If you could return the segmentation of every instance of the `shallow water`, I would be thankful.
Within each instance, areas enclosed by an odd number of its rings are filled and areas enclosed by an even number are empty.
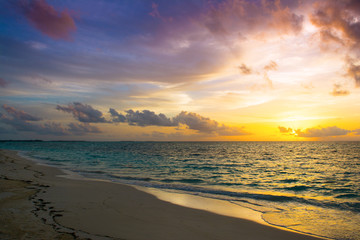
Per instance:
[[[360,169],[360,142],[355,142],[0,142],[0,148],[19,150],[29,157],[35,158],[48,164],[76,172],[87,177],[97,178],[157,188],[169,191],[174,191],[224,200],[259,211],[265,221],[273,225],[282,226],[295,230],[336,239],[360,239]]]

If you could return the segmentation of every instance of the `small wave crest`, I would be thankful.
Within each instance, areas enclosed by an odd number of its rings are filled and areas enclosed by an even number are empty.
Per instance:
[[[339,202],[328,200],[321,200],[298,195],[287,195],[280,193],[269,193],[247,192],[243,191],[218,189],[212,187],[202,186],[195,186],[191,184],[204,182],[200,179],[165,179],[157,181],[155,179],[139,177],[119,176],[111,175],[111,178],[129,184],[161,189],[166,190],[171,190],[180,191],[189,194],[196,195],[229,201],[238,201],[255,200],[266,201],[276,203],[296,203],[310,205],[320,207],[351,211],[356,212],[360,212],[360,203],[354,202]],[[293,188],[294,191],[300,191],[303,189],[301,185]],[[346,195],[348,196],[339,196],[342,198],[351,198],[356,196]]]

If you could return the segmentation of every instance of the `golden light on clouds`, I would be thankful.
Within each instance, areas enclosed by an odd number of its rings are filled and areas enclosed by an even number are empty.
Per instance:
[[[61,6],[49,0],[22,5],[23,12],[9,12],[3,24],[4,36],[0,37],[1,44],[8,46],[7,51],[0,53],[6,61],[0,68],[0,90],[3,103],[17,110],[41,116],[43,120],[39,122],[24,120],[2,108],[0,126],[10,137],[12,132],[25,138],[67,139],[75,137],[72,130],[84,138],[117,140],[136,139],[174,140],[178,139],[217,140],[360,140],[355,130],[359,128],[359,113],[360,59],[359,43],[360,39],[360,7],[356,0],[269,1],[227,0],[219,2],[197,1],[192,5],[185,1],[176,5],[167,2],[150,4],[143,2],[136,6],[131,3],[117,3],[115,8],[104,1],[102,12],[89,4],[87,12],[74,16],[74,12],[82,12],[81,4],[65,3]],[[57,106],[71,106],[79,103],[76,115],[72,112],[60,111]],[[124,116],[121,122],[114,123],[109,109],[113,109]],[[188,113],[186,122],[173,122],[183,111]],[[36,15],[49,21],[49,25],[34,20]],[[279,126],[295,130],[285,134],[279,131]],[[168,125],[158,121],[159,117],[171,121]],[[92,22],[93,31],[89,32],[88,22]],[[65,17],[71,24],[66,26]],[[44,128],[54,135],[46,134]],[[61,26],[62,29],[49,30]],[[130,115],[131,111],[139,114]]]

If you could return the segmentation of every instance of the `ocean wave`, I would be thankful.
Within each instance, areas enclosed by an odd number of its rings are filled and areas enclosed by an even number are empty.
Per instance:
[[[197,195],[203,195],[201,196],[212,198],[229,201],[244,201],[244,199],[266,201],[276,203],[296,203],[310,205],[319,207],[350,211],[360,213],[360,203],[351,201],[347,202],[340,202],[329,200],[325,200],[307,197],[299,195],[294,195],[272,192],[274,193],[266,193],[225,190],[212,187],[202,186],[195,186],[190,184],[204,182],[199,179],[180,179],[176,180],[172,179],[165,179],[158,181],[150,178],[132,177],[122,177],[116,176],[117,179],[124,180],[129,180],[128,184],[138,185],[166,190],[171,190],[180,191],[188,194]],[[299,190],[304,186],[295,186],[294,188]],[[354,198],[349,195],[348,198]],[[348,197],[344,196],[342,197],[345,199]],[[359,196],[354,196],[355,198]]]

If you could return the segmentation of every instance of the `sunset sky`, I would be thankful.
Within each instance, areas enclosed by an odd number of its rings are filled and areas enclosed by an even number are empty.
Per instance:
[[[1,0],[0,8],[0,139],[87,140],[135,140],[186,141],[191,140],[266,141],[360,140],[360,1],[356,0],[223,0],[109,0],[105,1],[85,0]]]

